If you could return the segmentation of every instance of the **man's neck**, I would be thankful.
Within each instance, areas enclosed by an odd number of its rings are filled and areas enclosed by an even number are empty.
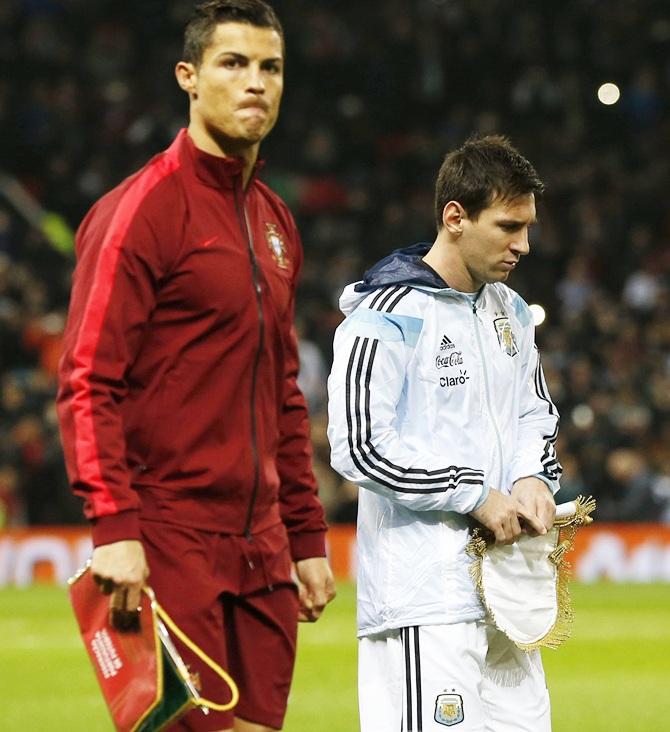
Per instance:
[[[471,276],[461,260],[458,258],[448,245],[438,239],[423,258],[423,261],[439,274],[442,279],[452,288],[460,292],[469,293],[475,292],[479,289],[480,285],[474,282]]]
[[[215,156],[224,158],[231,157],[240,158],[244,163],[242,175],[244,188],[246,188],[251,176],[258,157],[260,143],[249,145],[235,145],[229,140],[222,138],[216,138],[192,122],[188,128],[188,133],[194,144],[199,150]]]

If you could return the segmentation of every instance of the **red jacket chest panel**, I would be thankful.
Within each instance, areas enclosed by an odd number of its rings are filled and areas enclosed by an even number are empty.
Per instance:
[[[248,196],[246,201],[236,203],[233,191],[224,191],[199,185],[188,202],[180,257],[159,287],[156,320],[175,316],[204,318],[213,326],[225,327],[229,323],[237,332],[251,312],[257,311],[255,288],[259,288],[264,307],[269,307],[280,321],[290,314],[293,267],[289,235],[272,209],[255,195]]]

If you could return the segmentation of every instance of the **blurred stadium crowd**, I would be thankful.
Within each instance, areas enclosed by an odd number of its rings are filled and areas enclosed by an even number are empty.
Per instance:
[[[285,25],[288,52],[287,83],[281,120],[262,151],[268,163],[264,177],[289,203],[300,224],[306,253],[298,311],[302,364],[301,381],[311,407],[316,472],[331,521],[352,521],[355,516],[355,490],[329,470],[326,433],[325,386],[341,288],[390,250],[434,237],[431,189],[443,154],[473,133],[504,132],[534,163],[548,186],[530,255],[510,282],[529,302],[542,304],[548,318],[537,330],[546,376],[562,417],[559,453],[564,469],[562,497],[593,493],[601,520],[670,520],[670,210],[665,199],[670,189],[670,18],[665,1],[506,0],[283,0],[274,3]],[[74,228],[93,201],[165,146],[186,122],[187,101],[174,82],[172,69],[180,54],[180,30],[192,4],[188,0],[1,0],[0,5],[0,169],[17,177],[47,209],[62,214]],[[55,373],[73,260],[55,252],[0,194],[0,525],[80,522],[80,508],[66,486],[54,410]],[[595,94],[606,80],[620,85],[621,101],[604,107]]]

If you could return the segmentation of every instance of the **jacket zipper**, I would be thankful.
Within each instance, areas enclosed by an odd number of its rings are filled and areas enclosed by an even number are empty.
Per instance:
[[[499,469],[499,473],[498,490],[502,490],[503,464],[503,457],[502,442],[499,428],[492,408],[489,379],[485,355],[480,333],[480,320],[477,314],[477,310],[476,303],[484,288],[482,288],[472,304],[472,310],[475,323],[475,330],[477,342],[479,350],[484,380],[487,408],[494,427],[498,449]]]
[[[253,539],[251,529],[254,508],[258,493],[260,468],[259,463],[256,414],[256,393],[257,377],[263,345],[265,327],[262,303],[262,292],[260,282],[260,272],[253,245],[253,238],[244,201],[240,203],[239,188],[235,185],[235,202],[239,225],[247,244],[252,271],[252,283],[254,288],[258,317],[258,345],[253,362],[250,405],[251,413],[251,439],[254,474],[251,495],[248,507],[244,530],[244,535],[250,543]]]

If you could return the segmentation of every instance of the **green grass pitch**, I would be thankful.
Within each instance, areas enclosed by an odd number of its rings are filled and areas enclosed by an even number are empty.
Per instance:
[[[572,638],[560,650],[543,653],[552,697],[554,732],[660,732],[670,729],[670,584],[642,585],[600,584],[587,586],[574,584],[571,592],[577,617]],[[26,732],[113,732],[71,614],[64,588],[37,586],[24,590],[0,589],[0,729]],[[338,598],[316,625],[301,626],[298,661],[285,732],[355,732],[357,728],[355,676],[356,658],[353,585],[340,583]]]

